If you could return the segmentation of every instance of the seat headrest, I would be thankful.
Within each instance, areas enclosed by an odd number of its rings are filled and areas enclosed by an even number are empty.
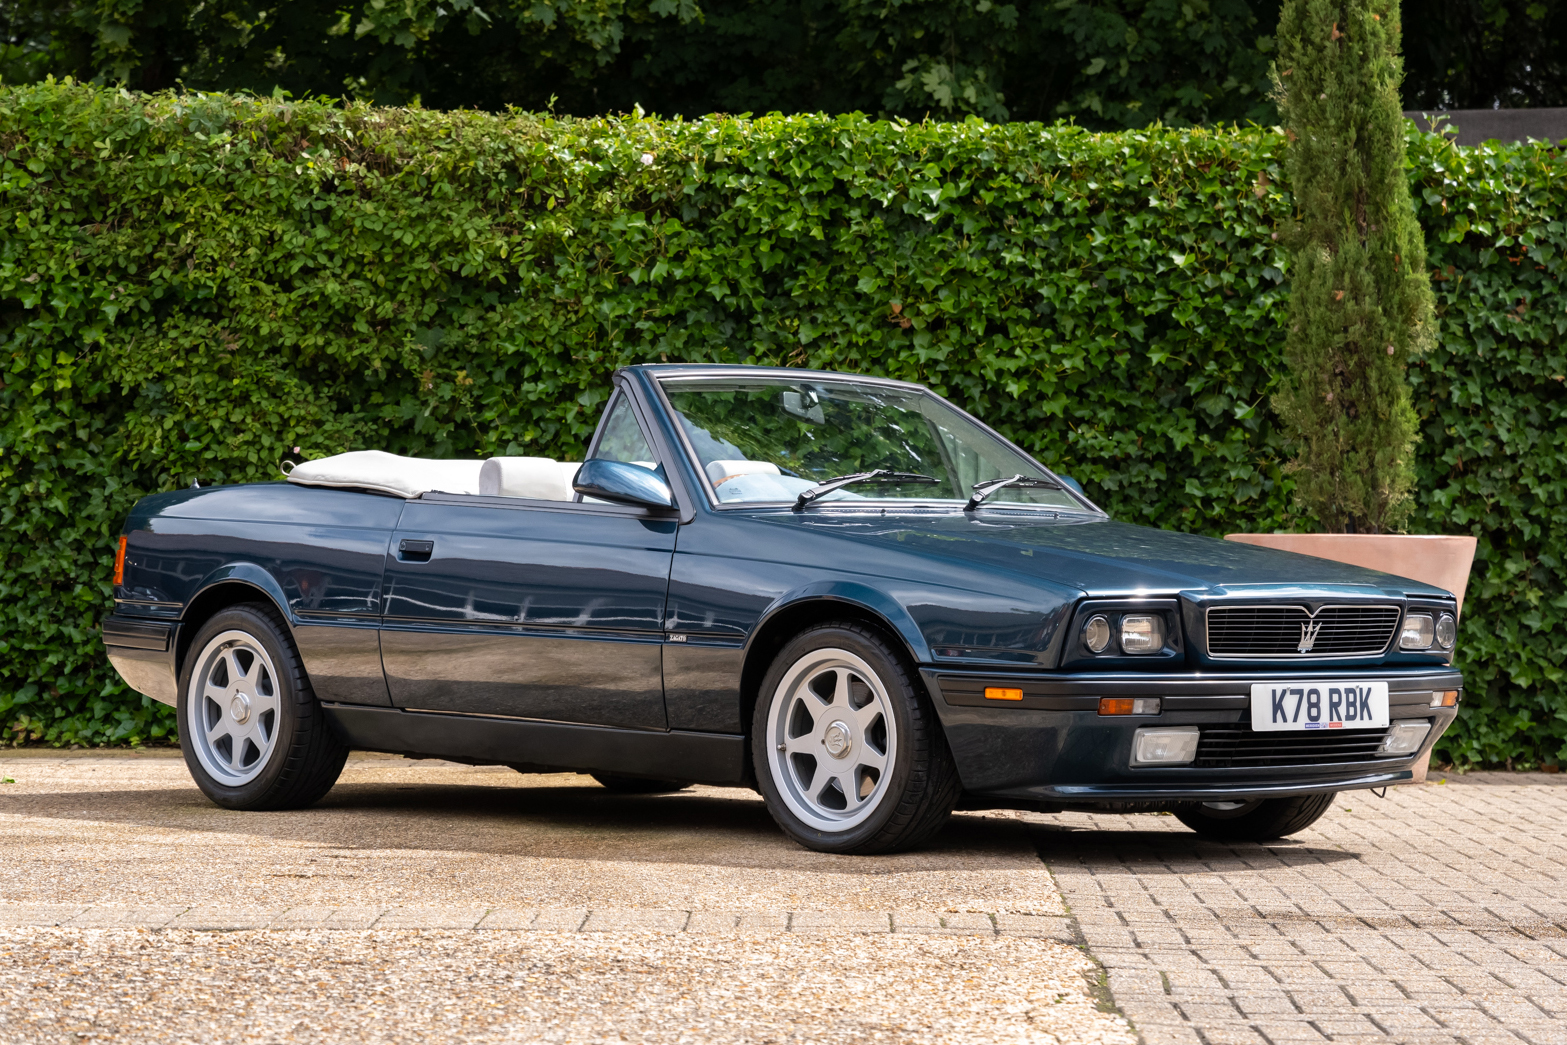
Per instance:
[[[732,476],[751,474],[764,474],[777,475],[781,474],[778,466],[770,462],[743,460],[716,460],[707,464],[705,469],[710,480],[715,485]]]
[[[485,496],[512,497],[551,501],[571,501],[574,494],[561,463],[549,458],[533,457],[493,457],[483,462],[479,477],[478,493]],[[574,465],[571,474],[576,474]]]

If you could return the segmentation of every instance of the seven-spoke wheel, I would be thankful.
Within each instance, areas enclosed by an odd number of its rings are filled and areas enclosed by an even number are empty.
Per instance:
[[[776,822],[805,846],[827,852],[874,853],[913,847],[938,831],[950,813],[960,790],[954,763],[929,701],[899,649],[881,633],[857,624],[841,623],[815,626],[784,645],[762,683],[753,720],[753,763],[759,787]]]
[[[276,669],[260,644],[244,631],[225,631],[213,637],[198,656],[194,676],[199,696],[193,693],[188,705],[187,733],[204,768],[218,780],[231,787],[252,781],[267,765],[277,734],[279,695]]]
[[[795,662],[780,682],[771,710],[766,734],[773,774],[785,803],[804,822],[822,831],[840,831],[863,822],[881,802],[896,746],[896,725],[883,684],[866,661],[846,649],[822,648]]]
[[[314,803],[332,787],[346,760],[347,748],[328,725],[282,617],[270,606],[247,604],[224,609],[205,622],[198,632],[182,665],[178,713],[186,762],[197,784],[216,804],[235,809],[294,809]]]

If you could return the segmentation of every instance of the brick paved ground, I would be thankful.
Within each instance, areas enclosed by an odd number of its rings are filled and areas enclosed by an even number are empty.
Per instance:
[[[1322,822],[1290,841],[1260,846],[1204,843],[1171,817],[1041,817],[1040,846],[1094,956],[1105,965],[1114,998],[1149,1045],[1254,1045],[1323,1041],[1567,1045],[1567,787],[1561,777],[1490,775],[1390,790],[1384,800],[1362,791],[1343,796]]]

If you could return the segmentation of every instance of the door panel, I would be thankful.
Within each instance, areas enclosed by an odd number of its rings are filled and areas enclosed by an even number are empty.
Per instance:
[[[660,658],[663,616],[676,527],[674,519],[651,519],[637,509],[555,502],[507,503],[510,499],[446,496],[409,502],[388,552],[382,653],[393,706],[649,729],[666,729]]]

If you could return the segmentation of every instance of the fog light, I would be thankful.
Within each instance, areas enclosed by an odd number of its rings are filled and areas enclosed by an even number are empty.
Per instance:
[[[1430,614],[1411,614],[1406,615],[1399,643],[1401,649],[1410,650],[1422,650],[1430,648],[1434,640],[1434,621]]]
[[[1435,628],[1435,636],[1436,642],[1442,649],[1447,650],[1454,646],[1456,639],[1456,620],[1452,615],[1443,613],[1438,619]]]
[[[1161,710],[1161,698],[1101,698],[1099,702],[1098,714],[1102,716],[1121,715],[1158,715]]]
[[[1458,702],[1459,691],[1455,690],[1433,691],[1429,707],[1433,708],[1454,707]]]
[[[1121,623],[1121,647],[1124,653],[1133,654],[1156,652],[1163,648],[1164,642],[1162,620],[1156,616],[1125,616]]]
[[[1177,764],[1191,763],[1195,758],[1199,737],[1199,728],[1195,726],[1183,727],[1151,727],[1137,730],[1134,736],[1132,759],[1132,765]]]
[[[1085,646],[1091,653],[1098,654],[1104,652],[1109,644],[1111,636],[1111,629],[1107,618],[1101,615],[1092,617],[1085,625],[1083,632],[1083,641]]]
[[[1378,756],[1396,756],[1412,754],[1418,750],[1431,728],[1430,720],[1415,720],[1394,723],[1384,738],[1377,752]]]

